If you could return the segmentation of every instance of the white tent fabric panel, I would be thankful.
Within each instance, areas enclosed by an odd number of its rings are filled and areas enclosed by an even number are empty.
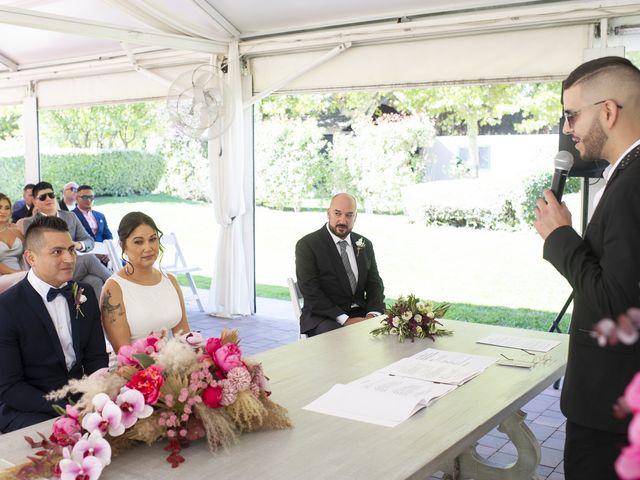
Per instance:
[[[563,77],[582,61],[583,50],[588,47],[589,26],[584,25],[559,27],[425,40],[414,40],[383,45],[353,46],[340,55],[295,80],[279,91],[288,92],[321,91],[393,86],[425,85],[452,82],[482,82],[490,80],[547,79]],[[305,52],[301,53],[259,57],[251,59],[251,70],[254,80],[254,92],[261,92],[324,53],[322,52]]]
[[[26,94],[27,90],[25,86],[20,86],[14,87],[0,89],[0,105],[11,105],[20,104],[23,100]]]
[[[95,105],[95,104],[135,101],[163,98],[167,95],[170,83],[182,73],[193,69],[196,65],[186,65],[186,66],[164,68],[151,70],[151,72],[160,78],[152,78],[137,71],[124,72],[55,80],[44,80],[37,83],[36,91],[38,96],[39,108],[50,108]],[[0,88],[0,95],[4,95],[4,90]]]

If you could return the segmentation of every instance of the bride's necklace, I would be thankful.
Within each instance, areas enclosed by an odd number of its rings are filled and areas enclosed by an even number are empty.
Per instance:
[[[10,224],[6,223],[8,224],[0,225],[0,232],[3,232],[9,229],[10,228]]]

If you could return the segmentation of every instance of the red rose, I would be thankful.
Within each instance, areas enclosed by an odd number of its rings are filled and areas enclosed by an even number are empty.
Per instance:
[[[215,387],[208,386],[208,387],[204,389],[201,395],[202,400],[204,404],[210,408],[217,408],[221,407],[220,401],[222,397],[222,388],[217,386]]]
[[[162,372],[162,368],[157,365],[152,365],[147,368],[136,372],[126,386],[132,389],[138,390],[144,397],[146,404],[153,405],[157,402],[160,394],[160,389],[164,382]]]

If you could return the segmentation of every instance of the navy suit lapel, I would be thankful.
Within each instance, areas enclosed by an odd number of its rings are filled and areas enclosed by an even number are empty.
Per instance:
[[[28,301],[27,303],[29,307],[35,315],[44,326],[51,338],[51,341],[59,361],[60,361],[66,370],[66,363],[64,353],[61,346],[60,341],[50,316],[45,306],[41,297],[26,279],[23,279],[23,285]]]

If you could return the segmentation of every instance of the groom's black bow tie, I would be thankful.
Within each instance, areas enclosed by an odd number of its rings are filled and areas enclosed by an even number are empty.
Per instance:
[[[54,300],[58,295],[64,296],[67,300],[71,300],[73,298],[72,285],[70,282],[64,286],[58,289],[54,288],[50,288],[47,294],[47,301],[50,302]]]

